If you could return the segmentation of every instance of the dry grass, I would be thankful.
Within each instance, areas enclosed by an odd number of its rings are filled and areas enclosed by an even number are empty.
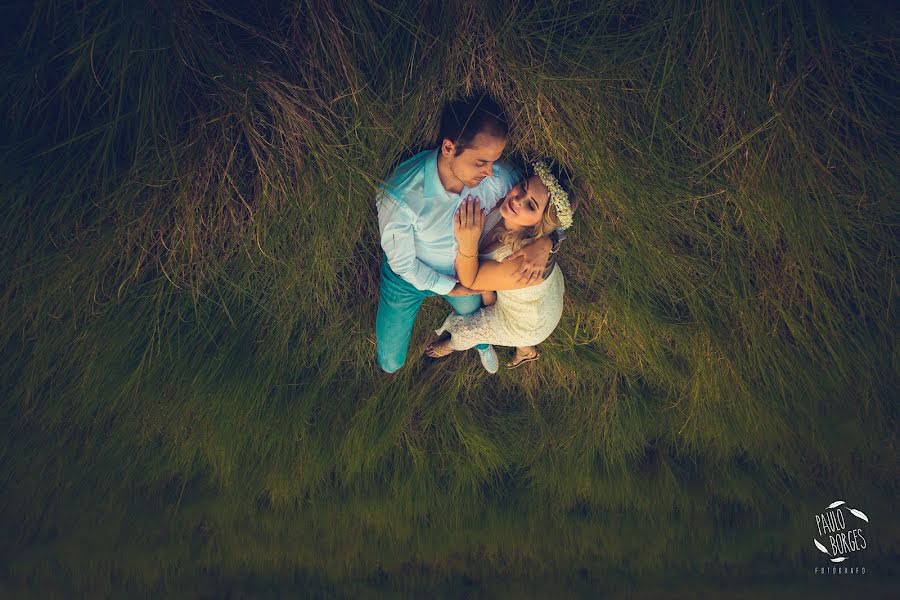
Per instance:
[[[189,569],[210,568],[226,573],[308,570],[330,577],[402,570],[410,562],[451,572],[564,572],[601,565],[634,573],[713,568],[721,564],[806,565],[812,556],[803,524],[837,492],[856,495],[892,533],[887,500],[896,489],[896,212],[896,22],[879,13],[791,2],[768,5],[605,3],[561,5],[442,3],[126,3],[93,1],[73,9],[50,1],[11,9],[2,76],[4,200],[3,323],[3,522],[6,574],[17,582],[53,563],[87,587],[117,578],[163,587]],[[439,110],[448,97],[477,88],[490,89],[513,119],[511,156],[555,156],[579,176],[580,207],[561,262],[568,282],[565,316],[537,364],[489,378],[469,354],[427,368],[411,360],[395,378],[378,373],[373,360],[379,260],[373,190],[399,160],[434,143]],[[446,305],[429,300],[418,317],[413,344],[444,317]],[[897,552],[896,535],[873,540],[870,556]]]

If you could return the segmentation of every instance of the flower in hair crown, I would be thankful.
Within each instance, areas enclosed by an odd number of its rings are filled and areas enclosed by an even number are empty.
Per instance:
[[[568,229],[573,224],[573,219],[571,207],[568,198],[568,194],[562,188],[547,166],[543,161],[538,160],[532,163],[535,172],[549,191],[549,200],[555,206],[557,214],[563,229]]]

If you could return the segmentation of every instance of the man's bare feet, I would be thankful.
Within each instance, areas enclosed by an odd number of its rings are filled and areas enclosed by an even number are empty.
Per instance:
[[[424,354],[432,358],[440,358],[448,355],[454,351],[450,344],[450,338],[440,341],[435,341],[428,344],[425,349]]]

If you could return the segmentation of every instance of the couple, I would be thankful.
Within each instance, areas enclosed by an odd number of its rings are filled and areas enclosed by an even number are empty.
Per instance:
[[[381,188],[377,203],[380,234],[384,256],[381,267],[382,277],[376,323],[376,351],[379,367],[391,374],[404,364],[416,315],[425,297],[439,295],[446,297],[454,311],[435,333],[450,332],[450,338],[429,344],[425,353],[434,358],[456,351],[477,347],[484,368],[494,374],[500,366],[492,344],[518,348],[510,367],[539,358],[535,346],[550,335],[561,317],[564,282],[562,272],[551,258],[558,249],[564,229],[572,225],[571,209],[563,182],[542,162],[535,162],[523,178],[512,165],[498,161],[507,143],[508,127],[502,110],[490,97],[482,96],[451,102],[442,118],[439,148],[421,152],[399,165]]]

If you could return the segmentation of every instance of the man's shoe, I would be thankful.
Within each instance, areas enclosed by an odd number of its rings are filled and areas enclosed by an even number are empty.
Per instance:
[[[490,373],[497,373],[499,366],[498,358],[495,351],[492,346],[489,345],[487,349],[482,350],[478,350],[481,362],[485,369]]]

